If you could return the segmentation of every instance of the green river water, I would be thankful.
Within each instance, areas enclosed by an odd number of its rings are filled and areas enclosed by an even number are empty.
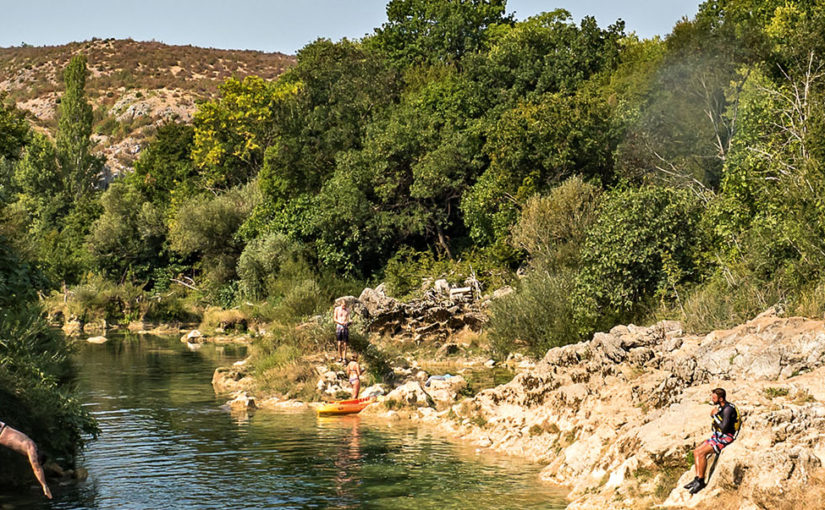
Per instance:
[[[559,509],[565,506],[563,494],[538,482],[539,466],[477,450],[435,437],[427,431],[357,416],[318,419],[313,412],[283,412],[257,411],[247,416],[235,416],[222,407],[228,398],[214,395],[210,381],[214,369],[243,358],[243,348],[208,345],[193,353],[175,338],[113,335],[108,344],[83,346],[77,356],[79,394],[99,422],[102,434],[88,445],[79,463],[89,471],[89,480],[51,487],[56,498],[47,502],[36,490],[15,494],[0,494],[0,509],[27,508],[81,509],[252,508],[486,509]]]

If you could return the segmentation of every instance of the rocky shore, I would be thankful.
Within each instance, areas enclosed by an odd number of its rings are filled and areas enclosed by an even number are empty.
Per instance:
[[[803,508],[808,501],[820,502],[825,488],[822,460],[825,454],[825,321],[782,316],[773,309],[736,328],[703,335],[686,334],[678,322],[664,321],[649,327],[618,326],[605,333],[598,333],[589,341],[554,349],[535,365],[526,362],[512,381],[466,398],[462,392],[467,383],[461,375],[439,380],[422,371],[412,374],[393,388],[373,388],[368,391],[386,394],[362,413],[425,424],[473,444],[544,463],[542,480],[569,488],[570,509],[634,508]],[[710,432],[709,390],[722,385],[743,416],[744,424],[739,438],[719,456],[706,489],[693,497],[680,487],[694,477],[692,451]],[[255,386],[241,365],[216,372],[216,390],[249,390]],[[295,407],[303,404],[279,402],[275,398],[260,407]],[[236,387],[221,386],[221,381],[235,378]],[[319,386],[326,375],[319,373]]]

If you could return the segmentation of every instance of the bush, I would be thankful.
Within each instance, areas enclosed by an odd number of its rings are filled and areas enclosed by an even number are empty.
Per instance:
[[[308,266],[305,262],[301,248],[281,234],[270,234],[263,237],[255,239],[245,247],[238,261],[237,273],[240,279],[239,288],[241,295],[249,299],[259,300],[275,294],[275,287],[283,269],[286,277],[299,275],[308,276],[310,272]]]
[[[227,310],[214,307],[208,307],[205,311],[199,328],[205,332],[214,332],[218,327],[226,329],[224,330],[246,331],[248,324],[248,318],[242,311],[235,309],[231,309]]]
[[[576,267],[578,260],[579,251],[584,243],[586,232],[596,218],[599,195],[599,189],[591,184],[585,182],[579,177],[572,177],[553,190],[547,195],[534,197],[528,200],[523,208],[518,222],[512,229],[512,242],[514,246],[527,252],[534,267],[555,270],[565,267]]]
[[[489,329],[489,335],[494,356],[503,357],[517,349],[519,343],[523,344],[534,357],[542,357],[549,348],[575,343],[581,339],[575,326],[571,296],[574,285],[573,273],[567,271],[552,275],[542,271],[535,271],[522,280],[516,291],[492,302]]]
[[[295,323],[308,316],[322,311],[329,307],[329,301],[325,299],[320,287],[316,281],[312,279],[308,279],[302,281],[290,289],[279,304],[277,309],[276,316],[282,323]]]
[[[704,333],[717,329],[726,329],[745,322],[751,319],[769,307],[783,300],[783,293],[775,282],[764,282],[750,275],[729,273],[727,280],[721,274],[717,274],[700,286],[688,293],[684,301],[685,329],[695,333]]]
[[[422,284],[442,277],[452,284],[463,285],[466,279],[475,276],[483,288],[497,288],[505,284],[509,271],[499,265],[489,250],[469,251],[458,254],[453,259],[436,257],[431,251],[417,251],[408,247],[403,247],[388,262],[384,269],[383,280],[390,294],[398,298],[412,297],[422,289]]]
[[[599,209],[599,218],[587,235],[581,259],[581,268],[577,276],[574,295],[576,319],[584,336],[588,336],[597,330],[606,330],[616,324],[630,321],[643,317],[656,299],[668,303],[677,298],[677,288],[698,281],[705,242],[698,225],[702,210],[698,200],[687,191],[661,188],[644,188],[612,192]]]
[[[68,358],[70,351],[64,335],[49,327],[39,304],[33,300],[37,282],[42,281],[33,270],[10,249],[4,237],[0,237],[0,326],[0,407],[3,411],[3,421],[27,434],[36,442],[43,453],[52,458],[61,459],[68,465],[73,464],[76,451],[83,446],[85,434],[96,434],[98,430],[95,421],[65,387],[71,376],[71,366]],[[25,483],[31,475],[24,458],[3,448],[0,452],[0,479],[5,483]]]

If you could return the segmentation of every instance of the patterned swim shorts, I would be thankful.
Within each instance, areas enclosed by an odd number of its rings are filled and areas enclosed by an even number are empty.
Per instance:
[[[709,444],[712,446],[715,453],[718,454],[727,446],[731,444],[734,440],[733,435],[729,434],[723,434],[715,432],[705,443]]]

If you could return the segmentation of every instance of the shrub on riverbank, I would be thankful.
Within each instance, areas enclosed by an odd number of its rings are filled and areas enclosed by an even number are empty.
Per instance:
[[[0,236],[0,420],[28,434],[38,445],[42,453],[67,465],[71,465],[78,449],[82,447],[87,434],[97,434],[97,427],[93,418],[72,395],[66,386],[72,375],[69,359],[69,347],[63,335],[48,326],[35,294],[40,278],[34,270],[11,250],[4,237]],[[30,469],[25,458],[6,449],[0,449],[0,483],[24,483],[30,479]]]
[[[493,301],[490,310],[489,333],[492,351],[498,357],[503,358],[523,345],[534,357],[542,357],[548,349],[576,342],[581,339],[574,322],[574,313],[571,295],[574,285],[573,275],[569,271],[551,275],[542,271],[536,271],[521,281],[515,292]]]
[[[319,325],[310,324],[300,328],[290,325],[284,325],[273,323],[266,335],[256,338],[252,348],[251,365],[260,389],[281,394],[286,398],[298,398],[302,400],[315,400],[315,369],[309,355],[323,352],[325,336]]]
[[[65,320],[73,318],[84,323],[99,322],[103,320],[110,325],[125,325],[132,321],[141,320],[156,322],[197,322],[201,314],[197,296],[190,292],[186,292],[176,287],[162,293],[147,292],[140,286],[128,281],[118,284],[112,282],[97,274],[90,274],[82,284],[69,288],[65,292],[53,291],[44,301],[45,307],[51,316],[62,315]]]

